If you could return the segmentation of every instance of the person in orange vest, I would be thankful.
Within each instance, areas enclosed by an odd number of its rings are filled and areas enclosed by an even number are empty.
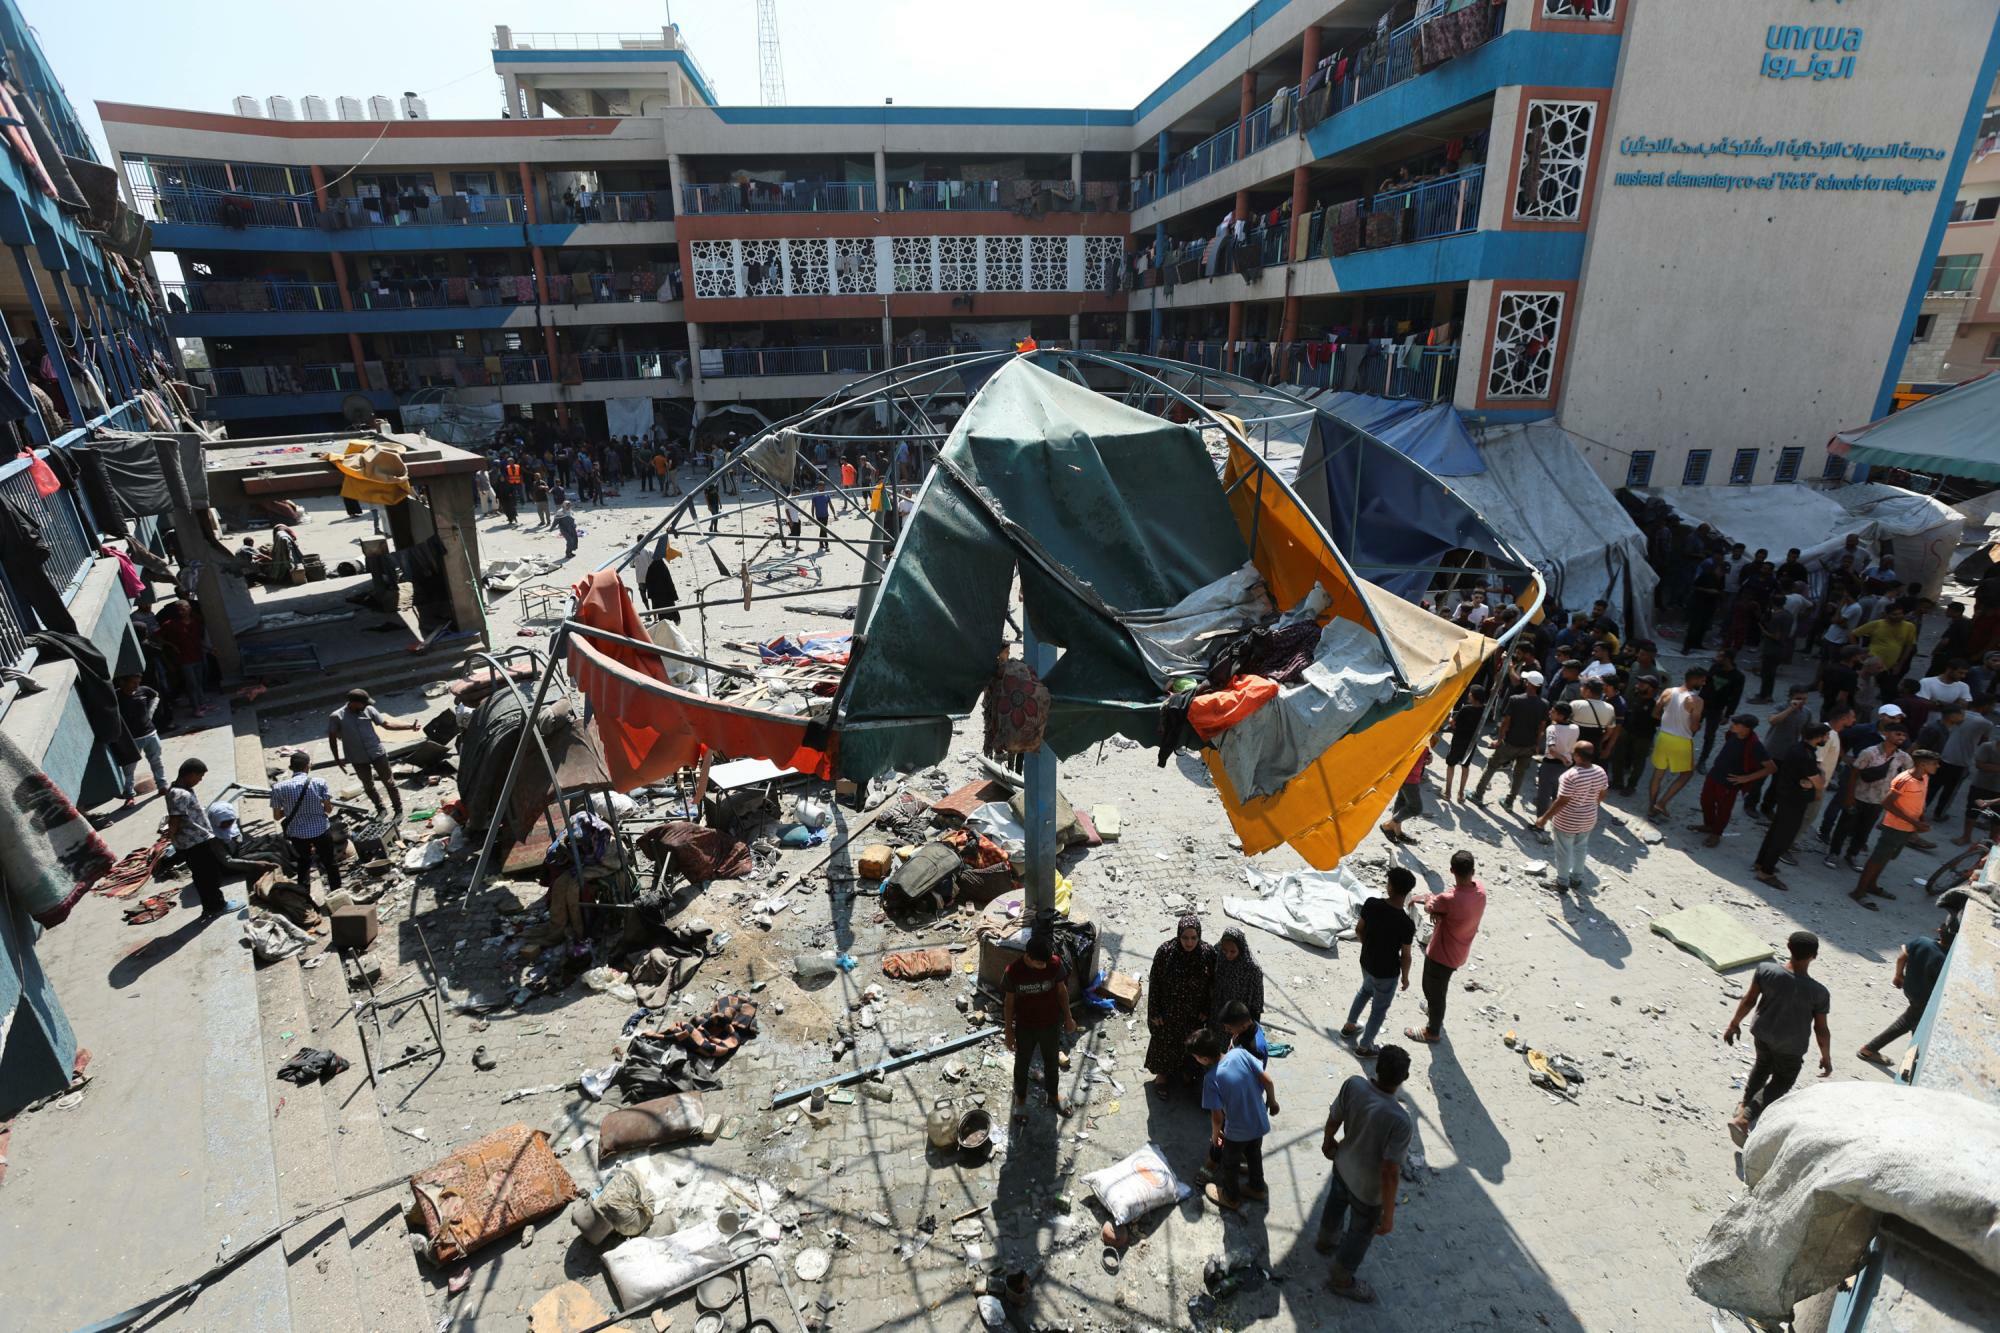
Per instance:
[[[503,471],[503,481],[499,496],[502,510],[509,526],[518,526],[518,509],[522,491],[522,468],[514,456],[508,455]]]

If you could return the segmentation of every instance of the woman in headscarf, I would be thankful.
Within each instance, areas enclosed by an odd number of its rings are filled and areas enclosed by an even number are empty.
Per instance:
[[[1245,1005],[1253,1022],[1260,1024],[1264,1005],[1264,977],[1260,966],[1253,958],[1242,929],[1232,926],[1224,931],[1217,945],[1211,1000],[1211,1025],[1221,1031],[1223,1010],[1232,1002],[1240,1001]]]
[[[1216,970],[1215,948],[1203,942],[1200,916],[1190,913],[1180,918],[1175,938],[1161,944],[1154,955],[1147,992],[1150,1041],[1143,1064],[1155,1077],[1151,1083],[1157,1091],[1166,1091],[1175,1075],[1184,1073],[1190,1061],[1185,1047],[1188,1037],[1208,1024],[1212,1011],[1211,999]]]

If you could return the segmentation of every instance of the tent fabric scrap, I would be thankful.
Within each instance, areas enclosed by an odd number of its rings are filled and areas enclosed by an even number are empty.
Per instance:
[[[1729,1205],[1697,1247],[1688,1272],[1689,1287],[1705,1302],[1760,1320],[1789,1321],[1795,1304],[1836,1286],[1858,1270],[1884,1216],[1899,1218],[2000,1276],[2000,1187],[1996,1187],[1993,1163],[2000,1158],[2000,1108],[1958,1093],[1886,1083],[1840,1082],[1802,1085],[1766,1109],[1744,1148],[1743,1167],[1749,1191]]]
[[[2000,482],[2000,375],[1988,374],[1927,398],[1864,427],[1840,432],[1829,445],[1829,452],[1845,455],[1850,463],[1903,469]]]
[[[1715,904],[1701,904],[1652,921],[1651,930],[1702,959],[1714,972],[1723,973],[1768,959],[1775,953],[1770,945]]]
[[[1121,617],[1144,657],[1156,683],[1164,688],[1177,677],[1205,674],[1209,645],[1217,638],[1267,622],[1276,612],[1256,566],[1246,562],[1240,568],[1195,590],[1167,610],[1153,614],[1133,613]]]
[[[418,1228],[428,1240],[430,1257],[440,1264],[455,1261],[560,1209],[579,1194],[576,1185],[550,1148],[545,1132],[517,1123],[488,1134],[411,1177]]]
[[[1222,910],[1230,918],[1318,949],[1332,949],[1340,936],[1354,929],[1362,904],[1374,894],[1344,867],[1326,871],[1288,872],[1275,876],[1253,867],[1246,867],[1247,880],[1257,898],[1224,897]]]
[[[384,441],[350,440],[343,450],[323,455],[324,460],[332,464],[342,477],[341,497],[361,503],[391,506],[410,498],[414,492],[401,446]]]
[[[1275,699],[1222,732],[1217,746],[1237,793],[1253,797],[1273,795],[1351,732],[1367,725],[1378,713],[1407,703],[1408,698],[1374,631],[1348,620],[1336,620],[1325,628],[1314,659],[1298,679],[1274,689]]]

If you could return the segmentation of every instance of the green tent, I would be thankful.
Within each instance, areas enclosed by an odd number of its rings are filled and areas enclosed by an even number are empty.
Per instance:
[[[1250,558],[1198,429],[1135,410],[1017,356],[1003,365],[963,412],[914,506],[870,614],[858,634],[836,709],[840,773],[861,780],[892,767],[910,771],[934,765],[948,754],[953,717],[969,714],[995,672],[1017,564],[1029,623],[1040,640],[1065,652],[1043,682],[1052,697],[1047,743],[1065,757],[1119,732],[1148,744],[1156,740],[1161,690],[1116,613],[1163,609],[1244,564]]]

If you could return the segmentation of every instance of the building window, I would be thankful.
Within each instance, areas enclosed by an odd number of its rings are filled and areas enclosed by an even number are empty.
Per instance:
[[[1683,485],[1704,485],[1711,456],[1711,450],[1702,449],[1690,451],[1685,462],[1682,481]]]
[[[972,292],[978,290],[978,237],[939,236],[937,240],[938,250],[938,290],[945,292]]]
[[[1024,238],[1019,236],[990,236],[983,237],[985,278],[985,290],[992,292],[1010,292],[1024,290]]]
[[[1061,291],[1068,289],[1068,236],[1037,236],[1028,238],[1028,288],[1034,291]]]
[[[792,294],[806,296],[822,296],[830,293],[829,242],[823,238],[787,240],[786,245],[789,256],[789,274]]]
[[[737,269],[734,242],[726,240],[696,240],[692,242],[693,295],[704,298],[732,298],[739,295]]]
[[[1781,450],[1774,477],[1774,483],[1789,483],[1797,480],[1802,462],[1804,451],[1802,447],[1788,447]]]
[[[1522,145],[1514,215],[1517,219],[1546,222],[1575,221],[1581,216],[1597,103],[1590,101],[1529,101]]]
[[[1828,480],[1839,480],[1844,477],[1847,465],[1847,459],[1843,456],[1829,453],[1825,461],[1821,478]]]
[[[1608,20],[1615,17],[1617,0],[1541,0],[1543,16],[1549,18],[1583,20]]]
[[[1985,354],[1985,359],[1991,361],[2000,359],[2000,334],[1995,334],[1990,336],[1988,345]]]
[[[873,294],[877,289],[874,239],[869,237],[856,238],[835,238],[834,271],[838,294]]]
[[[1553,374],[1566,297],[1561,292],[1504,292],[1500,294],[1488,387],[1488,398],[1546,401],[1553,395]]]
[[[2000,217],[2000,195],[1975,198],[1964,198],[1956,201],[1949,221],[1956,222],[1991,220]]]
[[[1759,450],[1753,448],[1736,450],[1731,468],[1729,485],[1750,485],[1753,481],[1759,458]]]
[[[1910,339],[1911,344],[1921,343],[1928,340],[1934,325],[1935,317],[1934,313],[1920,313],[1914,323]]]
[[[1941,255],[1935,263],[1927,289],[1927,296],[1957,296],[1970,295],[1974,289],[1980,258],[1979,254]]]
[[[897,237],[892,239],[892,260],[894,272],[894,284],[896,292],[929,292],[934,289],[933,238],[926,236],[913,237]]]
[[[1634,451],[1630,457],[1625,485],[1629,487],[1643,487],[1651,484],[1652,473],[1656,455],[1654,450]]]

